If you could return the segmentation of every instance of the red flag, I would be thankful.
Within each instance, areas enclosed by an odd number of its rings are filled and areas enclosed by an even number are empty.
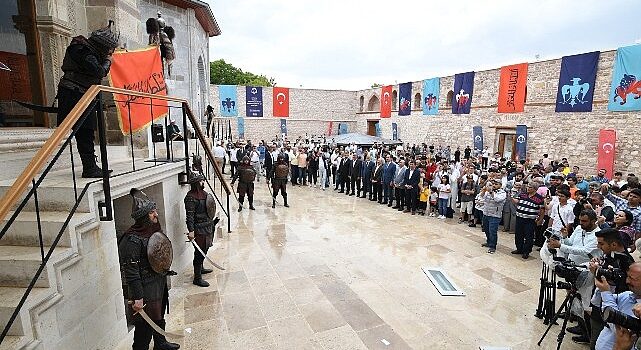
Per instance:
[[[333,121],[329,121],[328,126],[328,130],[327,135],[330,136],[332,135],[333,131]]]
[[[616,135],[616,130],[610,129],[601,129],[599,132],[599,139],[598,158],[597,165],[598,169],[605,169],[606,171],[607,177],[612,177],[614,170],[615,151]]]
[[[382,87],[381,92],[381,99],[380,108],[381,118],[389,118],[391,117],[392,95],[392,86],[391,85]]]
[[[109,77],[111,86],[124,89],[165,96],[167,95],[167,87],[165,83],[159,46],[155,46],[145,49],[129,51],[118,51],[113,54],[113,62],[111,66]],[[168,102],[164,100],[153,99],[153,106],[150,106],[150,99],[124,95],[114,94],[116,102],[118,118],[121,130],[124,135],[137,132],[144,129],[155,120],[162,117],[168,113]]]
[[[273,117],[289,117],[289,88],[275,87],[273,89]]]
[[[498,113],[510,113],[523,112],[526,94],[526,89],[528,65],[527,63],[513,65],[502,67],[500,73],[500,82],[498,100]]]

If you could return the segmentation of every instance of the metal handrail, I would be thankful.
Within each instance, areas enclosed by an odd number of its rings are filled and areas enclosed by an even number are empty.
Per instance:
[[[3,221],[10,210],[16,203],[21,195],[27,188],[33,179],[42,169],[46,161],[65,138],[72,128],[87,109],[95,98],[101,92],[107,92],[153,99],[163,100],[177,102],[182,104],[186,111],[186,115],[189,119],[201,143],[207,154],[213,161],[213,154],[196,119],[191,110],[186,99],[170,96],[156,95],[100,85],[93,85],[86,92],[51,136],[33,157],[22,173],[18,176],[10,188],[4,195],[0,201],[0,221]],[[221,171],[214,166],[216,175],[221,180],[221,184],[228,196],[232,192],[229,185],[223,178]]]

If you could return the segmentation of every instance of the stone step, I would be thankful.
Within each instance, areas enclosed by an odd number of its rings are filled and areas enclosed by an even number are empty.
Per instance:
[[[45,298],[52,294],[50,288],[33,288],[11,327],[8,334],[17,337],[13,341],[17,343],[21,340],[21,336],[25,335],[24,323],[29,317],[29,307],[41,301]],[[8,322],[19,303],[26,289],[27,288],[7,287],[0,287],[0,327],[4,327]],[[5,345],[6,338],[1,345]]]
[[[0,244],[8,246],[39,246],[39,239],[36,212],[22,211],[16,218],[0,241]],[[45,247],[50,247],[63,225],[68,215],[68,212],[52,212],[42,211],[40,215],[43,243]],[[68,228],[87,222],[93,219],[93,215],[88,213],[77,213],[71,219],[66,229],[58,243],[58,246],[65,247],[70,247],[70,237],[68,233]],[[9,212],[6,219],[2,222],[0,228],[4,228],[5,225],[14,212]]]
[[[40,247],[4,246],[0,246],[0,287],[27,287],[41,264],[41,252]],[[61,260],[66,255],[72,254],[72,248],[62,247],[57,247],[49,260],[50,263]],[[50,286],[47,268],[46,266],[36,282],[35,287],[44,288]]]
[[[23,336],[17,336],[7,335],[3,341],[0,345],[0,350],[11,350],[22,349],[23,344],[26,340],[27,337]]]

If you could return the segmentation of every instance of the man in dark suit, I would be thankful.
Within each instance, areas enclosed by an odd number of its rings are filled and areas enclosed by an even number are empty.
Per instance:
[[[393,162],[390,153],[385,156],[386,161],[383,167],[382,183],[383,193],[383,204],[387,204],[389,208],[392,206],[393,194],[393,182],[396,171],[396,163]]]
[[[375,162],[370,158],[369,153],[365,153],[365,159],[362,163],[361,169],[363,184],[363,192],[361,198],[365,198],[367,193],[369,195],[369,199],[372,200],[372,179],[371,181],[373,171],[375,166]]]
[[[356,192],[360,197],[361,187],[361,179],[362,175],[361,170],[362,164],[363,162],[359,156],[358,158],[355,152],[352,156],[352,161],[350,165],[350,169],[351,191],[350,196],[355,196],[355,190],[357,190]]]
[[[347,153],[343,152],[338,168],[339,177],[340,189],[339,193],[345,193],[345,184],[347,184],[347,194],[349,194],[350,189],[349,174],[351,159],[349,159]]]
[[[265,157],[264,165],[266,176],[266,182],[269,183],[269,179],[273,176],[272,172],[274,171],[274,168],[277,155],[275,153],[275,146],[272,145],[267,148],[267,151]]]
[[[409,170],[405,172],[405,176],[404,187],[405,185],[406,202],[405,200],[407,206],[404,212],[411,212],[414,216],[417,207],[418,195],[418,187],[420,176],[420,171],[416,169],[416,165],[414,160],[410,160],[409,165]]]
[[[383,165],[383,161],[381,157],[376,160],[376,165],[372,173],[371,183],[373,188],[371,192],[370,199],[372,201],[378,201],[378,203],[383,204],[382,185]]]

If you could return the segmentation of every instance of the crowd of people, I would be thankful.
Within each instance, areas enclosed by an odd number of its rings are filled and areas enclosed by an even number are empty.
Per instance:
[[[441,220],[455,220],[470,227],[478,227],[487,237],[482,246],[490,255],[497,251],[499,229],[513,234],[513,249],[511,253],[527,260],[535,247],[544,252],[551,251],[577,264],[583,264],[594,273],[598,267],[609,266],[616,250],[627,256],[623,264],[633,277],[636,269],[641,279],[641,267],[634,264],[630,253],[641,247],[641,187],[637,175],[615,172],[611,177],[604,168],[590,175],[566,159],[553,160],[546,153],[537,161],[531,163],[502,158],[499,153],[491,154],[486,147],[482,150],[446,146],[373,144],[369,145],[338,145],[331,138],[298,138],[294,142],[276,138],[270,142],[227,143],[225,147],[219,144],[214,148],[215,156],[223,167],[228,158],[232,176],[238,170],[239,159],[248,158],[256,173],[264,175],[269,183],[277,159],[284,160],[290,168],[288,181],[294,186],[333,190],[336,195],[354,196],[377,203],[386,210],[395,210],[410,215],[428,216]],[[604,305],[612,306],[612,293],[632,293],[637,284],[618,281],[618,287],[592,277],[595,298],[586,297],[586,314],[578,316],[579,324],[567,330],[576,334],[572,340],[590,344],[593,349],[611,349],[619,338],[625,338],[624,329],[615,335],[615,328],[604,327],[604,322],[598,311]],[[641,317],[641,306],[636,312]]]

